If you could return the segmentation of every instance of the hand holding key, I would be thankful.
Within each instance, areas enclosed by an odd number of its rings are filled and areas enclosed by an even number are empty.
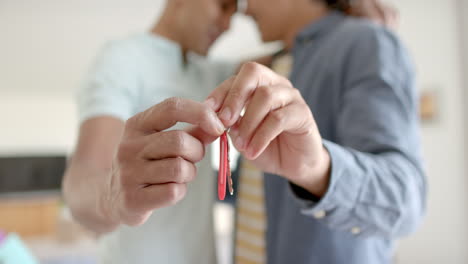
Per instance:
[[[234,145],[247,159],[251,160],[259,169],[282,176],[300,186],[319,196],[324,194],[328,186],[330,163],[329,154],[323,146],[321,137],[310,109],[298,90],[293,87],[289,80],[256,63],[247,63],[242,66],[239,74],[227,80],[215,89],[205,102],[216,112],[226,127],[231,127],[229,134],[233,140]],[[241,111],[245,107],[245,113],[241,117]]]
[[[230,164],[229,155],[229,143],[228,139],[227,132],[224,132],[220,138],[220,158],[218,174],[218,196],[220,200],[224,200],[226,193],[226,184],[228,187],[230,195],[233,195],[234,191],[233,186],[233,182],[231,176]]]
[[[204,104],[187,99],[175,98],[170,98],[130,118],[126,123],[123,137],[118,147],[116,158],[112,165],[112,171],[109,176],[108,183],[101,195],[99,207],[117,224],[140,225],[150,216],[153,210],[175,204],[185,196],[187,186],[196,176],[196,163],[202,160],[205,155],[205,145],[211,143],[226,130],[214,111]],[[192,123],[194,126],[185,130],[167,130],[179,122]]]

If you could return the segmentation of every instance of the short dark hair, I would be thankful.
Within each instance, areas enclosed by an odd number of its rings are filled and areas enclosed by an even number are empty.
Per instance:
[[[343,12],[347,12],[349,10],[350,6],[350,0],[324,0],[324,1],[330,8],[338,10]]]

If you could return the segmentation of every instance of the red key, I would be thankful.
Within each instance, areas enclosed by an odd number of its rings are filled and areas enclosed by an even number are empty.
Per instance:
[[[218,196],[220,200],[224,200],[226,195],[226,185],[228,185],[230,194],[233,195],[233,182],[232,182],[229,157],[229,144],[227,136],[227,131],[221,135],[220,140],[220,158],[218,174]]]

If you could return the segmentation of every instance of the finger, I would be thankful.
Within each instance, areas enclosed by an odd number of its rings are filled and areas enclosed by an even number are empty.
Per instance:
[[[141,152],[142,157],[147,160],[155,160],[180,157],[194,163],[201,161],[205,154],[205,147],[199,140],[183,130],[175,130],[171,131],[165,131],[146,136],[145,140],[148,142]]]
[[[152,185],[131,191],[125,192],[122,193],[123,212],[121,212],[122,216],[127,224],[134,225],[138,225],[142,223],[151,211],[157,209],[174,205],[184,197],[187,191],[187,184],[171,183],[166,184]]]
[[[217,112],[221,106],[229,90],[234,82],[236,76],[232,76],[219,85],[215,90],[213,90],[204,102],[206,105],[210,107],[213,111]]]
[[[234,143],[234,147],[239,151],[241,151],[239,147],[237,146],[235,142],[236,142],[238,137],[239,137],[239,125],[241,120],[239,117],[239,119],[234,125],[230,127],[229,132],[230,137],[233,143]]]
[[[165,100],[161,103],[154,106],[145,111],[138,114],[128,120],[126,126],[145,134],[157,132],[168,129],[173,126],[178,122],[184,122],[199,126],[201,128],[207,133],[213,135],[221,135],[225,130],[223,125],[217,116],[216,113],[205,104],[187,99],[173,97]]]
[[[245,153],[246,157],[250,159],[256,159],[278,135],[284,132],[295,134],[301,134],[309,132],[312,124],[313,120],[310,110],[306,104],[291,104],[283,108],[278,109],[270,113],[265,119],[253,136],[249,146]]]
[[[268,114],[270,112],[289,104],[300,97],[300,92],[296,89],[282,85],[277,85],[275,86],[262,86],[256,89],[249,104],[248,105],[243,116],[240,120],[239,129],[239,136],[236,141],[235,145],[240,151],[247,147],[254,132]]]
[[[149,160],[144,161],[137,167],[132,167],[132,172],[127,174],[132,176],[126,177],[121,177],[121,182],[125,189],[130,189],[147,187],[153,185],[172,183],[187,183],[192,181],[196,175],[196,166],[192,163],[179,157],[177,158],[170,158],[166,159],[149,161]]]
[[[195,179],[197,170],[195,165],[192,163],[179,157],[180,158],[173,158],[165,159],[154,161],[145,161],[143,165],[139,168],[137,170],[134,175],[138,175],[135,178],[138,187],[147,187],[151,185],[165,184],[170,183],[189,183]]]
[[[147,187],[143,188],[143,192],[141,192],[141,197],[149,202],[147,204],[150,209],[155,209],[159,208],[173,205],[182,199],[185,195],[187,191],[187,184],[169,183],[161,185],[151,185]]]
[[[184,131],[196,138],[205,146],[211,143],[216,140],[220,136],[214,136],[207,133],[204,130],[197,126],[192,126],[185,128]]]
[[[229,89],[219,112],[219,116],[225,125],[229,127],[236,122],[238,117],[255,89],[261,86],[278,85],[280,84],[291,85],[287,79],[275,73],[266,67],[256,63],[252,62],[243,65],[239,73],[235,78],[230,89]]]

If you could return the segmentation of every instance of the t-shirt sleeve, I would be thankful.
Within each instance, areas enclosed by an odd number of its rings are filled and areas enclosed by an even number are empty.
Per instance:
[[[115,43],[107,43],[100,51],[96,57],[93,64],[77,92],[76,97],[79,121],[82,122],[88,119],[99,116],[110,116],[118,118],[125,121],[134,114],[134,110],[137,102],[137,77],[131,53],[128,49]]]

